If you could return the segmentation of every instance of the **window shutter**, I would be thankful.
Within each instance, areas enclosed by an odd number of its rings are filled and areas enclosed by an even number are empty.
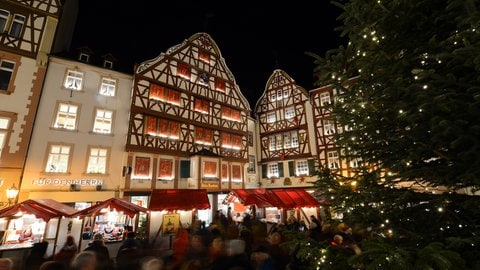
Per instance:
[[[262,178],[267,178],[267,164],[262,164]]]
[[[309,174],[311,176],[315,174],[315,163],[313,159],[309,159],[311,160],[308,160],[308,164]]]
[[[279,178],[280,177],[284,177],[283,164],[283,162],[282,162],[278,163]]]
[[[190,160],[180,160],[180,178],[189,178],[190,176]]]
[[[289,172],[289,176],[295,176],[295,172],[294,161],[289,161],[288,164]]]

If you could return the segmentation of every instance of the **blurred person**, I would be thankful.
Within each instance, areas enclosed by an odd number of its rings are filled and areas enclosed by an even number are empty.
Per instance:
[[[89,245],[88,247],[83,250],[86,251],[92,251],[96,254],[98,269],[100,270],[104,270],[113,269],[112,262],[110,256],[109,251],[105,244],[103,237],[103,235],[99,233],[98,233],[94,235],[93,240]]]
[[[120,270],[123,269],[127,270],[130,269],[138,269],[140,266],[140,259],[142,256],[142,250],[141,245],[139,241],[135,239],[135,232],[131,231],[127,233],[127,237],[119,248],[117,253],[116,260],[116,269]]]
[[[160,270],[164,269],[164,261],[158,258],[152,257],[147,257],[149,258],[144,258],[141,262],[141,270]]]
[[[23,242],[29,241],[33,241],[34,239],[34,237],[31,226],[28,226],[22,231],[19,237],[18,241],[22,243]]]
[[[40,270],[67,270],[67,264],[66,266],[63,262],[57,261],[44,261],[46,262],[42,263],[39,269]]]
[[[14,268],[14,263],[12,259],[8,258],[0,258],[0,270],[13,270]]]
[[[71,261],[77,253],[78,249],[73,236],[69,235],[66,240],[66,241],[58,253],[54,256],[54,260],[62,263],[66,266],[70,265]]]
[[[73,259],[70,265],[70,270],[96,270],[97,264],[97,256],[95,252],[91,251],[83,251],[79,253],[73,258]]]

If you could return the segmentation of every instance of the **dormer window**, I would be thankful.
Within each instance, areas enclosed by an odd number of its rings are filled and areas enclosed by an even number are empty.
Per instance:
[[[86,62],[88,63],[90,58],[90,55],[85,53],[80,53],[79,57],[79,61]]]
[[[104,68],[111,69],[113,68],[113,62],[108,60],[105,60],[104,63]]]

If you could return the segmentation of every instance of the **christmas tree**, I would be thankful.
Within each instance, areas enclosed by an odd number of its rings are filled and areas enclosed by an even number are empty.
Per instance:
[[[359,242],[362,252],[358,254],[340,252],[327,243],[315,242],[302,236],[293,236],[291,244],[300,263],[307,269],[480,269],[479,229],[480,221],[480,109],[480,21],[479,2],[472,0],[394,0],[386,1],[353,0],[333,3],[344,10],[339,18],[344,24],[337,28],[348,41],[347,45],[328,51],[324,57],[308,53],[315,58],[318,87],[331,84],[335,86],[335,102],[329,106],[338,124],[344,130],[335,136],[335,142],[342,151],[344,158],[361,161],[360,165],[352,169],[354,176],[346,177],[324,167],[320,168],[315,185],[322,197],[330,202],[330,211],[342,214],[342,219],[330,221],[348,224],[362,238]]]

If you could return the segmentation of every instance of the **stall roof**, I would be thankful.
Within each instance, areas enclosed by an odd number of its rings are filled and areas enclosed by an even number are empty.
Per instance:
[[[117,211],[123,211],[127,215],[132,218],[136,214],[140,212],[146,212],[149,210],[145,208],[130,202],[124,199],[118,198],[111,198],[109,199],[91,206],[82,210],[76,212],[74,215],[83,217],[88,216],[92,216],[96,215],[103,209],[107,208],[114,209]]]
[[[232,202],[236,197],[242,204],[247,205],[255,204],[259,207],[273,207],[289,209],[289,208],[308,207],[318,207],[320,204],[311,194],[303,189],[233,189],[227,198],[227,202]]]
[[[156,189],[152,191],[150,200],[149,209],[155,211],[160,211],[165,210],[169,211],[180,210],[205,209],[210,208],[210,204],[207,193],[206,189]]]
[[[69,206],[51,199],[30,199],[0,210],[0,217],[12,217],[20,211],[26,213],[35,215],[37,218],[41,218],[47,222],[52,218],[65,216],[66,217],[70,217],[76,212],[75,208]]]

